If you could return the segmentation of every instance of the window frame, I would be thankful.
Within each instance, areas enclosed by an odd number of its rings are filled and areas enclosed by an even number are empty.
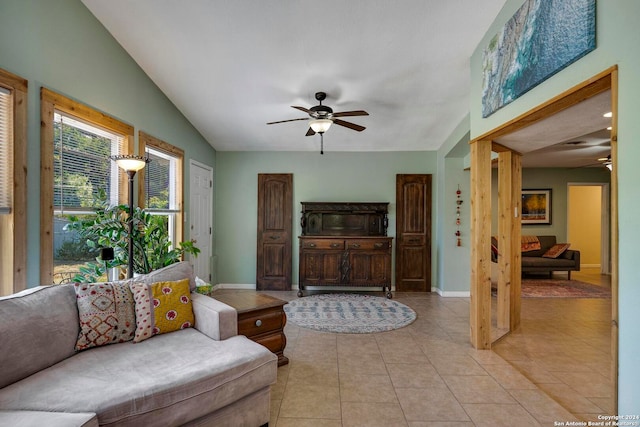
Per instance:
[[[112,136],[118,136],[118,134],[95,125],[58,109],[54,109],[54,134],[56,122],[60,127],[62,136],[64,134],[63,123],[70,128],[94,134],[111,140],[110,154],[124,154],[125,149],[123,140],[120,144],[117,140],[109,138]],[[61,180],[58,187],[54,182],[54,215],[83,215],[95,213],[96,207],[83,207],[65,203],[64,198],[64,176],[60,176]],[[108,162],[109,170],[110,191],[107,194],[107,200],[110,205],[120,204],[121,200],[120,192],[122,187],[118,181],[120,178],[120,170],[118,166],[115,162]],[[74,166],[78,167],[80,164],[69,162],[64,150],[71,151],[68,144],[54,141],[54,157],[56,153],[60,156],[61,161],[61,165],[54,165],[54,181],[56,176],[56,169],[64,175],[66,173],[73,173]],[[61,196],[56,204],[56,186],[59,189]],[[106,157],[101,161],[107,163],[108,157]],[[60,121],[56,121],[55,116],[60,116]],[[114,143],[117,148],[114,153]],[[58,150],[55,149],[57,143],[58,145]]]
[[[183,198],[184,190],[184,151],[181,149],[142,131],[138,131],[138,155],[146,158],[146,151],[147,147],[161,151],[176,158],[176,170],[175,172],[177,181],[175,185],[175,197],[177,208],[175,213],[174,246],[183,241],[184,235],[183,225],[184,213],[184,202]],[[145,186],[146,172],[146,167],[138,172],[138,206],[141,208],[146,208],[146,190]]]
[[[27,280],[26,276],[27,244],[27,143],[27,103],[28,81],[23,78],[0,68],[0,86],[10,91],[13,99],[13,139],[12,143],[13,183],[12,201],[11,213],[0,215],[0,268],[0,283],[5,284],[0,290],[0,295],[15,293],[26,289]]]
[[[124,154],[133,154],[134,127],[118,120],[89,106],[66,97],[43,87],[41,91],[41,149],[40,234],[40,284],[53,284],[53,262],[54,256],[53,249],[54,241],[53,219],[54,211],[53,201],[54,179],[53,165],[54,155],[54,114],[56,110],[75,117],[88,123],[122,135],[124,136],[123,146]],[[119,171],[119,203],[127,204],[128,196],[127,176]]]

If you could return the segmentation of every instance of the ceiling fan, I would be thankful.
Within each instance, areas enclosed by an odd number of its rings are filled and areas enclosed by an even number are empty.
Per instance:
[[[308,109],[300,106],[291,106],[293,108],[307,113],[309,117],[300,118],[271,122],[267,123],[267,125],[296,121],[308,120],[309,127],[305,136],[311,136],[317,133],[321,134],[321,145],[323,142],[322,136],[330,127],[333,124],[339,125],[360,132],[366,128],[360,125],[342,120],[340,117],[365,116],[369,115],[366,111],[362,110],[339,112],[334,113],[332,108],[321,104],[326,98],[326,92],[316,92],[315,97],[319,104]],[[323,150],[321,147],[321,154],[323,154]]]
[[[599,158],[596,160],[602,165],[603,165],[609,169],[609,171],[612,171],[612,161],[610,153],[608,156]]]

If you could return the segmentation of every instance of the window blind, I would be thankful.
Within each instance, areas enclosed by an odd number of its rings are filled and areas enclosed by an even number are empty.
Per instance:
[[[104,190],[108,201],[113,205],[118,204],[118,177],[119,171],[117,165],[109,159],[109,156],[124,153],[124,137],[60,112],[56,110],[54,117],[54,212],[61,214],[71,210],[77,213],[86,212],[91,212],[101,205],[100,191]]]
[[[6,214],[10,213],[13,206],[13,194],[12,190],[13,186],[13,125],[14,121],[13,112],[13,97],[11,91],[0,86],[0,214]]]
[[[147,146],[145,150],[147,155],[151,162],[147,164],[145,171],[145,184],[146,208],[151,211],[162,212],[177,212],[178,208],[176,198],[176,181],[177,159],[169,153]]]

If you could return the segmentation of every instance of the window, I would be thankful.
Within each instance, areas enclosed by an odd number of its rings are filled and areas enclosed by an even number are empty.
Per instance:
[[[54,214],[61,215],[70,213],[83,214],[88,214],[94,211],[105,201],[101,195],[103,191],[110,206],[119,203],[118,167],[115,162],[110,161],[109,156],[124,153],[124,136],[95,126],[56,110],[54,114],[54,144],[53,163],[54,187],[53,192]]]
[[[10,214],[13,202],[13,195],[11,190],[13,186],[13,123],[14,119],[13,112],[13,98],[10,90],[0,86],[0,182],[0,214]]]
[[[41,94],[41,120],[43,124],[41,132],[41,244],[40,283],[58,283],[68,280],[86,261],[94,259],[97,254],[90,251],[75,232],[68,229],[69,215],[90,215],[105,202],[116,204],[126,203],[127,197],[126,174],[109,159],[110,155],[131,153],[131,146],[133,139],[133,127],[89,107],[43,88]]]
[[[139,151],[151,160],[144,169],[140,171],[139,183],[140,205],[153,215],[162,216],[171,242],[173,246],[182,241],[182,192],[183,182],[182,175],[184,154],[182,150],[143,132],[139,132]]]
[[[26,151],[26,117],[27,81],[0,68],[0,296],[6,295],[26,289]]]

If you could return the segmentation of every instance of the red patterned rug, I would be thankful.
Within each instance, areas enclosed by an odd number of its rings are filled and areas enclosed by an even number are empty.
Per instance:
[[[523,298],[611,298],[611,292],[608,288],[587,283],[575,280],[555,279],[528,279],[522,279],[522,287],[521,294]]]

